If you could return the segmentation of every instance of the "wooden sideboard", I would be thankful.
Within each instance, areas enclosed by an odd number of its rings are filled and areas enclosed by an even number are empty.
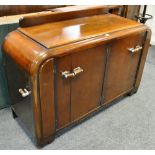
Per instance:
[[[68,128],[77,124],[101,110],[109,106],[122,97],[127,95],[131,95],[137,92],[140,83],[149,45],[151,33],[150,29],[144,25],[128,19],[111,14],[107,14],[100,11],[93,12],[86,10],[81,12],[77,10],[76,11],[55,13],[45,16],[35,16],[27,17],[20,21],[20,27],[16,30],[8,34],[4,41],[3,46],[5,54],[5,65],[7,74],[8,84],[12,101],[12,109],[13,115],[28,132],[34,142],[40,147],[52,141],[58,135]]]

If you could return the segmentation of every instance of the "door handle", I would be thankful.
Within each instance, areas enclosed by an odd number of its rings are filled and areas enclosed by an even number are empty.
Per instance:
[[[65,79],[70,78],[75,76],[73,72],[68,71],[64,71],[63,73],[62,71],[62,75]]]
[[[134,48],[129,48],[128,50],[132,53],[134,53],[140,51],[142,48],[142,46],[138,45]]]
[[[62,75],[65,79],[74,77],[78,75],[83,72],[83,69],[80,67],[76,67],[78,68],[74,68],[72,72],[68,71],[66,71],[62,72]]]
[[[83,69],[80,67],[75,68],[73,70],[73,74],[74,72],[75,76],[83,72]]]
[[[22,97],[28,97],[26,96],[30,95],[31,91],[29,91],[26,89],[25,88],[23,89],[19,88],[21,89],[18,90]]]

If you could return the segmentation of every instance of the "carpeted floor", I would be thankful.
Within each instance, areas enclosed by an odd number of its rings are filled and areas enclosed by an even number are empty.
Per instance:
[[[44,149],[104,149],[102,150],[109,149],[155,149],[155,47],[151,47],[147,60],[140,88],[137,94],[126,98],[102,112],[93,117],[87,121],[67,132],[58,138],[52,143],[43,148]],[[13,119],[9,108],[0,110],[0,149],[36,149],[36,148],[14,119]]]

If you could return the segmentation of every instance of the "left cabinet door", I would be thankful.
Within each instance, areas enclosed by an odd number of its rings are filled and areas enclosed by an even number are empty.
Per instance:
[[[56,71],[57,69],[56,76],[56,97],[57,113],[58,127],[56,128],[61,128],[74,121],[79,119],[87,114],[96,108],[100,105],[104,76],[106,59],[106,47],[102,45],[103,46],[98,46],[88,49],[77,52],[68,56],[65,56],[61,58],[58,58],[56,62]],[[66,72],[66,77],[62,74]]]

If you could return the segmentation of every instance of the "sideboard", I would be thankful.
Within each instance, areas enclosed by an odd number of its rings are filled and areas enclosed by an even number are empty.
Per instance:
[[[22,126],[26,128],[33,141],[40,147],[54,140],[55,137],[70,127],[76,125],[103,109],[114,103],[122,97],[136,93],[140,84],[141,79],[150,41],[151,33],[150,29],[146,26],[142,24],[113,14],[97,12],[93,13],[88,11],[72,11],[70,12],[62,12],[56,13],[46,16],[34,16],[23,18],[20,22],[20,27],[16,30],[8,34],[4,41],[3,46],[5,54],[5,66],[7,75],[8,85],[12,102],[12,109],[13,117],[20,121]]]

